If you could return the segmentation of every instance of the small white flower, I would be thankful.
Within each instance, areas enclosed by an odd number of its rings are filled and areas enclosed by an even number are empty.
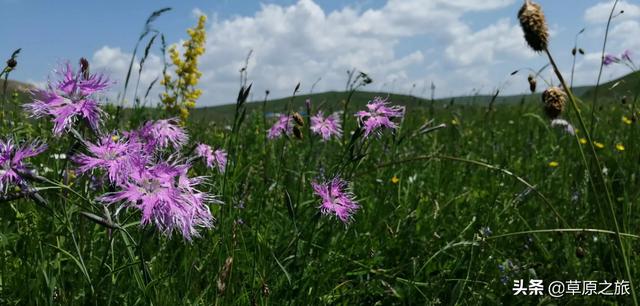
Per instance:
[[[66,154],[62,153],[60,154],[53,154],[52,157],[57,160],[65,160],[67,158]]]
[[[559,127],[564,128],[564,131],[569,134],[573,136],[575,135],[575,130],[573,126],[567,121],[563,119],[555,119],[551,121],[551,127]]]

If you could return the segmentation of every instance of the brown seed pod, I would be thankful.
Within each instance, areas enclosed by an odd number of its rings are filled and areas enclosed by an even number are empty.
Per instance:
[[[304,139],[303,138],[303,136],[302,132],[298,126],[294,126],[293,129],[293,133],[296,138],[300,140]]]
[[[302,126],[304,126],[304,120],[302,116],[298,113],[297,112],[293,114],[293,118],[297,125]]]
[[[528,77],[528,80],[530,88],[531,93],[535,93],[537,85],[537,82],[534,76],[530,74]]]
[[[530,0],[525,0],[524,4],[517,14],[524,33],[524,36],[529,46],[536,52],[542,52],[548,47],[548,29],[544,14],[539,4],[534,3]]]
[[[561,88],[557,87],[551,87],[544,91],[542,95],[543,108],[546,115],[551,119],[557,119],[564,110],[566,99],[567,98],[565,92]]]

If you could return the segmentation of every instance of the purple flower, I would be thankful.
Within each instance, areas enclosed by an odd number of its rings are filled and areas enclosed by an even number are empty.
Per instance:
[[[97,130],[101,121],[100,117],[103,112],[100,108],[96,100],[90,96],[107,88],[110,84],[107,78],[102,75],[89,74],[81,71],[75,73],[68,62],[58,73],[60,79],[56,82],[49,82],[46,90],[37,90],[33,92],[34,101],[25,105],[25,109],[30,112],[32,117],[40,118],[51,115],[54,126],[53,133],[58,136],[71,127],[79,118],[86,120],[92,129]]]
[[[268,134],[268,139],[276,139],[284,134],[288,135],[292,133],[293,129],[293,120],[292,116],[289,116],[282,114],[279,117],[277,122],[269,129]]]
[[[47,146],[37,142],[27,143],[20,147],[13,143],[10,139],[6,141],[0,139],[0,189],[2,193],[6,193],[7,189],[10,184],[21,184],[23,180],[20,173],[26,173],[30,175],[31,171],[25,164],[23,160],[40,154],[46,150]]]
[[[620,59],[613,55],[608,54],[604,56],[603,64],[606,66],[608,66],[614,63],[618,63],[620,60]]]
[[[119,202],[125,202],[118,210],[122,208],[136,208],[142,212],[141,224],[146,225],[153,223],[161,233],[170,237],[174,231],[179,231],[186,240],[199,236],[197,227],[212,228],[214,220],[206,203],[216,202],[213,196],[195,189],[205,181],[203,177],[188,178],[189,165],[172,165],[165,162],[161,162],[148,168],[141,164],[132,172],[128,181],[123,185],[121,190],[102,196],[100,200],[110,205]]]
[[[364,127],[365,132],[363,136],[368,137],[373,132],[379,132],[383,128],[396,129],[398,126],[391,120],[395,118],[401,118],[404,116],[405,108],[401,106],[388,106],[389,102],[385,99],[376,96],[373,101],[367,104],[368,111],[360,111],[356,114],[362,127]]]
[[[146,122],[142,127],[135,131],[125,134],[130,138],[135,139],[139,142],[145,144],[145,151],[150,154],[157,150],[166,148],[170,145],[175,149],[181,148],[188,140],[188,136],[184,129],[179,126],[176,119],[165,119],[167,120],[150,121]]]
[[[348,189],[348,183],[338,177],[337,177],[330,181],[322,183],[314,182],[311,183],[315,194],[322,199],[321,200],[320,210],[324,215],[335,214],[342,222],[347,223],[351,218],[352,214],[356,212],[359,208],[358,204],[355,200],[355,196]]]
[[[196,148],[196,155],[204,159],[208,168],[218,167],[219,172],[224,173],[226,167],[227,161],[227,152],[222,149],[218,149],[213,151],[211,147],[205,144],[199,144]]]
[[[315,116],[311,117],[311,131],[316,134],[320,135],[324,141],[330,140],[331,136],[338,138],[342,136],[341,121],[337,113],[332,114],[326,118],[323,117],[323,112],[318,112]]]
[[[101,169],[106,171],[109,179],[112,183],[120,185],[125,183],[129,176],[130,172],[140,157],[141,147],[138,143],[129,141],[115,136],[106,136],[101,139],[99,144],[89,144],[87,148],[91,155],[81,154],[74,157],[73,161],[79,164],[78,172],[82,173],[96,169]]]

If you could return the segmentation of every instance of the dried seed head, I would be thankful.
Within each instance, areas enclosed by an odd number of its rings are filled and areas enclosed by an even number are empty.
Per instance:
[[[565,105],[566,101],[566,94],[561,88],[557,87],[551,87],[544,91],[542,95],[542,99],[544,111],[547,116],[551,119],[557,119],[564,110]]]
[[[531,93],[535,93],[537,85],[537,82],[534,76],[530,74],[528,77],[528,80],[530,88]]]
[[[7,60],[6,64],[8,68],[13,69],[17,66],[17,61],[13,58],[9,58],[11,59]]]
[[[531,0],[525,0],[525,2],[518,14],[519,20],[524,33],[524,36],[527,42],[532,49],[537,52],[542,52],[548,47],[548,30],[544,14],[539,4],[531,2]]]
[[[575,56],[577,52],[577,50],[578,49],[574,48],[572,50],[572,55]]]
[[[263,297],[269,297],[271,292],[271,291],[267,283],[263,281],[261,286],[262,292]]]
[[[233,257],[228,257],[225,261],[225,263],[220,272],[217,281],[217,285],[218,293],[223,296],[225,292],[227,287],[227,283],[226,282],[228,278],[232,268],[233,264]]]
[[[294,126],[293,131],[294,136],[299,140],[301,140],[303,139],[303,135],[302,132],[298,126]]]
[[[302,126],[304,126],[304,120],[302,116],[298,113],[297,112],[293,114],[293,118],[297,125]]]

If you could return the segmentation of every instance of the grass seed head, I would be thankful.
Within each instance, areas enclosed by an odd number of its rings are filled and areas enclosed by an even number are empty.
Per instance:
[[[302,126],[304,126],[304,120],[302,116],[298,113],[297,112],[293,114],[293,118],[297,125]]]
[[[557,87],[551,87],[544,91],[542,95],[542,99],[544,111],[547,116],[551,119],[555,119],[560,116],[564,109],[566,102],[566,94],[561,88]]]
[[[529,46],[536,52],[542,52],[548,47],[548,29],[544,14],[539,4],[534,3],[530,0],[525,0],[525,3],[519,11],[518,16],[520,23],[524,33],[524,36]]]

